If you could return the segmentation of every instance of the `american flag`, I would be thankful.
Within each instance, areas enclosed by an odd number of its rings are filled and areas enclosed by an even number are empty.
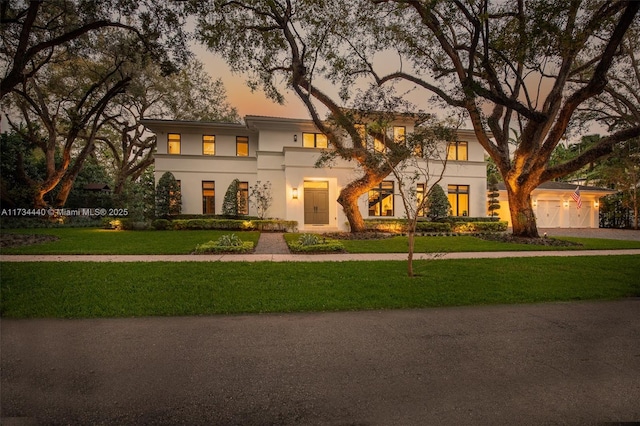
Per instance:
[[[580,209],[582,204],[581,197],[579,189],[579,185],[575,190],[574,193],[571,194],[572,199],[577,203],[577,209]]]

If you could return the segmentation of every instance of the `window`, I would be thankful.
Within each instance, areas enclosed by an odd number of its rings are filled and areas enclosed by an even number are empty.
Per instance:
[[[375,136],[374,137],[374,150],[377,152],[381,152],[379,153],[385,152],[386,148],[386,146],[382,136],[381,135],[377,135]]]
[[[244,215],[248,215],[249,197],[249,191],[248,182],[239,182],[238,191],[238,214]]]
[[[394,182],[390,181],[383,181],[379,186],[369,190],[368,199],[369,197],[369,216],[394,216]]]
[[[310,148],[328,148],[328,143],[326,135],[319,133],[303,133],[303,147]]]
[[[451,206],[451,215],[456,216],[469,216],[469,185],[448,185],[448,199]]]
[[[203,214],[215,214],[215,181],[202,181],[202,187],[203,209]]]
[[[448,146],[447,158],[448,160],[463,161],[468,161],[468,142],[461,142],[457,141],[455,142],[450,142]]]
[[[249,156],[249,144],[248,137],[244,136],[240,136],[236,137],[236,155],[239,156]]]
[[[416,199],[417,205],[420,205],[424,199],[425,195],[425,184],[418,184],[417,186],[416,195]],[[425,216],[426,214],[426,206],[422,206],[424,207],[417,212],[418,216]]]
[[[203,155],[211,155],[211,156],[215,155],[215,136],[211,135],[203,135]]]
[[[179,155],[181,150],[181,135],[179,134],[169,133],[168,136],[168,154],[170,154]]]
[[[393,128],[394,142],[397,144],[404,144],[406,140],[406,128],[403,126],[394,126]]]

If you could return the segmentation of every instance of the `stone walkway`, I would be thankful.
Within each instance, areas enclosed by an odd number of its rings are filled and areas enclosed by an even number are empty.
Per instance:
[[[255,249],[254,253],[259,255],[264,254],[290,254],[288,247],[284,239],[284,233],[274,233],[262,232],[259,239],[258,243]]]

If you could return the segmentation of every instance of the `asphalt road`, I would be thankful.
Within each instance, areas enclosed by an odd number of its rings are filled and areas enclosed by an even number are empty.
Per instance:
[[[620,301],[429,309],[424,310],[162,318],[74,320],[1,320],[1,392],[2,424],[110,424],[328,425],[593,424],[640,421],[640,298]]]

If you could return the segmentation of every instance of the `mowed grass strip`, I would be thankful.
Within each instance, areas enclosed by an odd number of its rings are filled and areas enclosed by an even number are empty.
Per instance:
[[[1,263],[2,316],[6,318],[73,318],[167,316],[287,312],[422,308],[427,307],[605,299],[640,296],[640,256],[566,257],[415,261],[418,278],[406,277],[406,262],[282,263],[263,262],[255,263],[171,263],[163,262],[141,263],[87,263],[83,262]]]
[[[35,229],[3,230],[3,232],[36,235],[56,235],[60,240],[26,246],[3,249],[2,254],[54,254],[69,255],[78,254],[109,255],[140,255],[187,254],[192,253],[198,245],[211,241],[215,241],[223,235],[235,234],[243,241],[252,241],[256,246],[260,233],[256,231],[246,232],[207,230],[162,231],[121,231],[91,228],[51,228],[47,229]]]
[[[196,246],[217,239],[226,234],[235,234],[243,241],[250,241],[257,245],[259,232],[216,231],[198,230],[172,231],[120,231],[90,228],[51,228],[43,229],[2,230],[3,233],[38,234],[55,235],[60,240],[27,246],[2,249],[2,254],[67,254],[121,255],[187,254],[193,252]],[[561,239],[575,242],[582,245],[564,247],[527,244],[519,244],[484,240],[478,237],[468,236],[442,237],[416,237],[415,253],[481,252],[486,251],[530,251],[614,249],[625,249],[640,248],[640,241],[629,241],[562,237]],[[408,249],[407,236],[397,236],[379,240],[339,240],[349,253],[406,253]],[[286,239],[296,241],[301,234],[285,234]]]
[[[640,241],[632,241],[567,237],[557,237],[557,239],[574,242],[579,245],[567,246],[549,246],[543,245],[511,243],[486,240],[473,236],[440,236],[422,237],[418,236],[415,240],[414,252],[419,253],[479,252],[506,251],[541,251],[584,250],[602,250],[635,249],[640,248]],[[380,240],[341,240],[346,250],[351,253],[406,253],[408,249],[408,238],[403,235]]]

